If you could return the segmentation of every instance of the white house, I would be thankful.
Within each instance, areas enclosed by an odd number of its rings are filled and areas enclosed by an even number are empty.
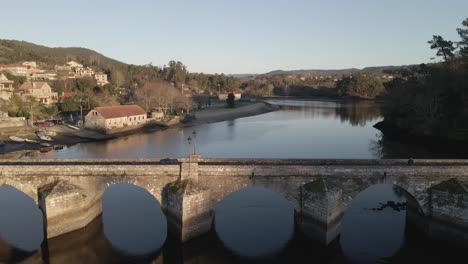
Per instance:
[[[96,80],[98,85],[104,86],[105,85],[109,83],[107,78],[107,74],[103,73],[96,73],[94,76],[94,77]]]
[[[101,131],[108,133],[112,133],[114,129],[115,130],[120,131],[128,129],[136,128],[143,125],[147,122],[147,114],[144,109],[137,105],[121,105],[119,106],[97,107],[90,111],[85,117],[85,121],[84,128]]]
[[[69,61],[68,63],[67,61],[67,65],[68,65],[73,68],[83,68],[83,65],[77,62],[73,61]]]

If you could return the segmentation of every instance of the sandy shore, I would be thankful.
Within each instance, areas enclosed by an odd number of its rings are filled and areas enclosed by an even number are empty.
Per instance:
[[[244,117],[253,116],[278,110],[280,107],[263,102],[260,102],[236,108],[225,108],[211,109],[207,109],[200,111],[194,113],[196,119],[191,122],[185,123],[185,125],[196,125],[206,123],[211,123],[218,122],[240,118]]]
[[[224,121],[244,117],[257,115],[278,110],[278,106],[273,105],[263,102],[258,102],[235,108],[215,108],[202,110],[194,113],[196,119],[187,123],[169,122],[167,127],[186,126],[192,126],[205,123],[211,123]],[[5,144],[0,147],[0,159],[14,159],[19,158],[25,155],[32,155],[40,149],[40,144],[20,143],[13,142],[8,139],[7,135],[14,135],[26,138],[38,140],[33,132],[41,128],[21,128],[16,131],[12,129],[0,131],[2,136],[0,140],[3,140]],[[104,140],[121,136],[125,136],[134,133],[153,132],[154,128],[147,131],[140,129],[135,131],[109,136],[86,130],[77,131],[64,126],[56,126],[47,129],[57,132],[59,136],[53,137],[53,142],[47,142],[53,145],[71,145],[84,142],[90,142],[100,140]],[[97,136],[96,134],[102,135]]]

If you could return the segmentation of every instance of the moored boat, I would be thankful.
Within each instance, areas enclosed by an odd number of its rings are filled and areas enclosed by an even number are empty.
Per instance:
[[[14,136],[9,136],[9,139],[15,142],[21,143],[26,141],[24,140],[26,139],[18,137]]]
[[[44,142],[39,144],[42,146],[45,147],[51,147],[51,144],[49,143]]]
[[[37,131],[36,134],[41,140],[48,141],[52,141],[52,138],[51,137],[46,135],[45,132],[41,131]]]
[[[52,149],[53,151],[53,148],[49,146],[50,147],[42,147],[38,150],[42,153],[46,153],[51,151]]]
[[[38,141],[25,138],[24,141],[27,143],[35,144],[36,143],[40,143]]]

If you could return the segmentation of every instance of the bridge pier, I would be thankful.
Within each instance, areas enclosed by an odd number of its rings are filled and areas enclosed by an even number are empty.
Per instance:
[[[196,182],[190,179],[184,179],[168,184],[163,191],[163,199],[164,209],[168,225],[169,233],[179,240],[185,242],[199,236],[209,232],[212,226],[213,218],[213,213],[211,209],[211,195],[210,190],[200,185]]]
[[[312,182],[304,185],[300,187],[301,199],[301,211],[297,219],[296,223],[302,233],[324,245],[328,245],[340,235],[341,227],[341,222],[345,209],[341,201],[342,197],[342,191],[337,189],[333,189],[327,186],[325,179],[320,178]]]

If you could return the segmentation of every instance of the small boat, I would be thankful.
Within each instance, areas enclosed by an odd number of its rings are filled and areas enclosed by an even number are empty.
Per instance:
[[[56,132],[45,129],[46,130],[41,130],[37,132],[42,132],[47,136],[56,136],[57,134]]]
[[[67,124],[66,126],[73,129],[78,130],[81,128],[71,125]]]
[[[44,142],[39,144],[42,146],[45,147],[51,147],[51,144],[49,143]]]
[[[26,143],[32,143],[30,144],[40,143],[38,141],[25,138],[26,139],[24,139]]]
[[[42,147],[38,150],[42,153],[46,153],[51,151],[52,150],[54,149],[51,147]]]
[[[18,137],[14,136],[9,136],[9,139],[15,142],[21,143],[26,141],[24,140],[26,139]]]
[[[51,137],[46,135],[45,132],[41,131],[37,131],[36,134],[41,140],[48,141],[52,141],[52,138]]]

